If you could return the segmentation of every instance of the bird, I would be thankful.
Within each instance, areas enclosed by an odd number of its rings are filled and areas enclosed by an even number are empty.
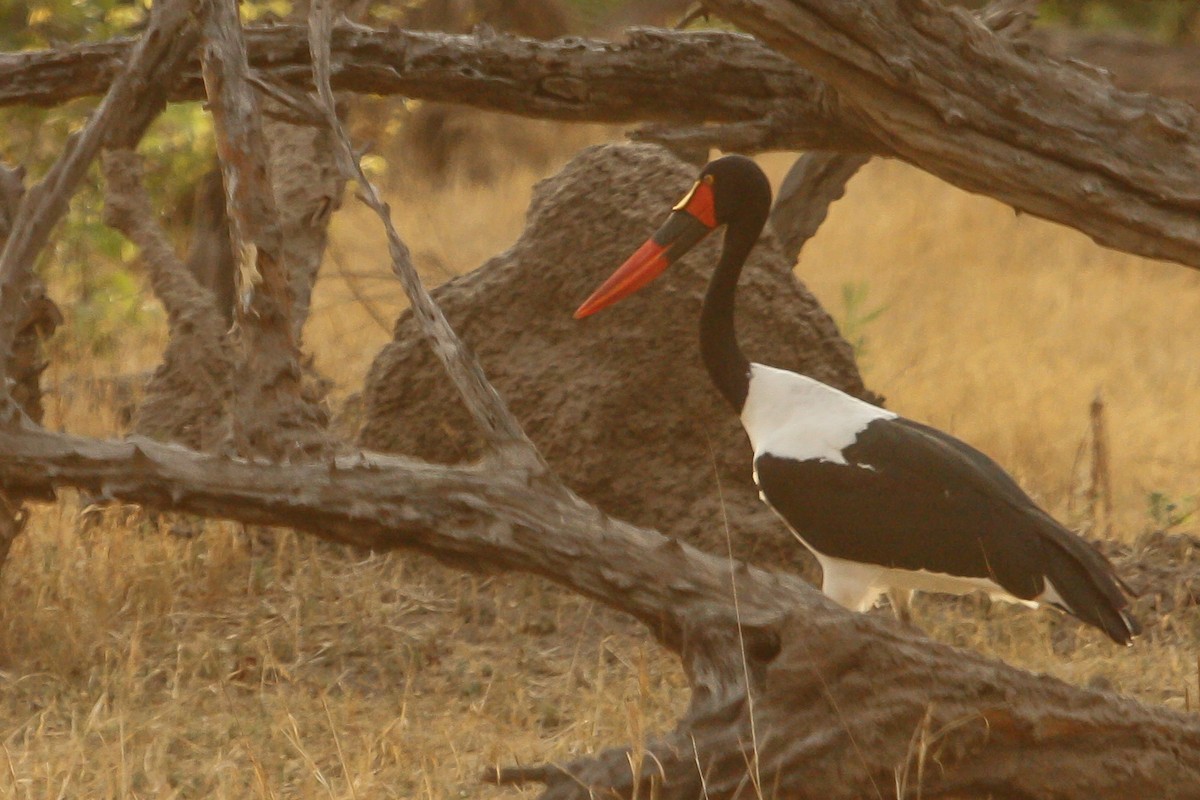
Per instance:
[[[805,375],[747,360],[735,332],[735,297],[740,274],[768,219],[773,195],[767,177],[751,158],[728,154],[709,163],[660,228],[582,303],[573,316],[581,320],[639,291],[713,231],[725,226],[723,246],[704,298],[699,324],[700,355],[714,386],[739,416],[753,451],[753,476],[761,498],[821,564],[823,594],[851,611],[868,612],[885,593],[908,600],[914,590],[961,595],[981,590],[995,599],[1059,609],[1104,632],[1117,644],[1130,645],[1141,628],[1130,612],[1130,590],[1102,554],[1047,513],[990,457],[951,435],[855,397]]]

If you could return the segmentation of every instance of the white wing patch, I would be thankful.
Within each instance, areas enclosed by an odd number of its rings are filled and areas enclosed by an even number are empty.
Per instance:
[[[877,419],[895,419],[896,414],[865,402],[813,379],[792,372],[754,363],[751,367],[749,392],[741,414],[742,424],[750,439],[756,457],[766,453],[796,460],[821,460],[847,465],[843,452],[871,422]],[[869,465],[859,465],[872,470]]]

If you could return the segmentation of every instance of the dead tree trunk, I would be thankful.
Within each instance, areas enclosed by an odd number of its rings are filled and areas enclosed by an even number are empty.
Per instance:
[[[153,15],[150,26],[134,48],[123,70],[112,82],[103,101],[89,118],[86,126],[68,142],[68,146],[46,175],[25,194],[9,223],[9,235],[0,254],[0,352],[11,353],[20,322],[25,318],[22,308],[28,288],[34,279],[33,262],[66,210],[69,199],[102,145],[130,146],[158,112],[182,60],[188,56],[195,44],[195,29],[188,6],[182,0]],[[6,391],[3,418],[8,421],[15,415]],[[0,384],[6,384],[8,366],[1,361]]]
[[[44,368],[41,356],[41,341],[61,323],[61,315],[33,270],[34,260],[66,209],[67,202],[90,163],[107,138],[137,138],[162,106],[170,76],[177,75],[180,63],[194,45],[194,28],[182,3],[159,12],[129,59],[128,68],[114,80],[105,98],[82,131],[71,139],[67,148],[44,178],[27,193],[23,190],[23,172],[0,167],[0,329],[0,401],[3,408],[0,424],[23,424],[28,420],[40,423],[42,416],[40,376]],[[19,497],[0,491],[0,566],[6,560],[13,543],[23,529],[26,516]]]
[[[319,455],[331,445],[324,431],[329,419],[318,399],[306,393],[294,309],[297,299],[285,244],[285,234],[271,178],[270,157],[258,101],[249,86],[245,46],[236,4],[222,0],[207,0],[203,72],[215,129],[240,276],[236,313],[242,347],[234,382],[239,387],[233,398],[233,432],[237,451],[276,458]],[[295,274],[305,286],[315,272],[310,262]]]
[[[1200,47],[1193,43],[1166,45],[1131,34],[1105,33],[1085,33],[1068,29],[1042,28],[1032,33],[1032,41],[1052,54],[1094,65],[1111,73],[1114,84],[1130,91],[1143,91],[1162,96],[1184,100],[1195,106],[1200,106]]]
[[[785,257],[792,262],[797,259],[803,246],[816,232],[825,219],[829,202],[840,198],[848,181],[870,158],[864,155],[814,151],[801,156],[792,166],[781,185],[771,211],[770,225],[781,244]]]
[[[108,188],[106,219],[140,247],[154,292],[168,312],[169,338],[163,361],[148,384],[133,427],[136,432],[203,450],[232,446],[234,429],[242,432],[241,444],[252,452],[279,452],[323,446],[325,386],[300,355],[299,343],[318,266],[323,255],[329,218],[339,204],[344,182],[338,178],[326,132],[309,119],[297,119],[277,101],[263,97],[268,112],[260,120],[237,117],[232,124],[253,130],[261,125],[260,140],[228,141],[225,154],[234,153],[231,180],[243,190],[234,197],[233,209],[267,241],[256,241],[249,257],[277,266],[287,287],[264,287],[263,295],[282,298],[273,314],[254,307],[240,330],[250,341],[242,348],[232,326],[236,308],[239,253],[234,252],[224,182],[219,168],[205,177],[197,191],[192,243],[185,266],[178,260],[157,222],[141,183],[141,161],[130,149],[111,150],[104,169]],[[255,163],[268,182],[247,179],[238,169],[245,159]],[[281,363],[264,364],[268,352],[282,352],[291,347],[297,351]],[[282,449],[267,433],[281,419],[285,420]],[[252,274],[245,296],[263,306]],[[111,145],[132,148],[141,132]],[[232,87],[230,93],[254,101],[243,85]],[[271,403],[263,403],[264,386],[279,392]],[[290,335],[290,346],[282,335],[271,337],[277,326]],[[265,352],[254,343],[268,340],[275,344]],[[300,375],[295,384],[272,377]]]
[[[863,127],[908,161],[962,188],[991,195],[1029,213],[1070,224],[1102,243],[1123,249],[1133,244],[1137,253],[1199,265],[1200,251],[1193,246],[1200,229],[1195,210],[1197,173],[1162,169],[1200,146],[1200,124],[1192,107],[1120,91],[1092,70],[1067,67],[1033,48],[1020,48],[992,34],[966,11],[945,8],[935,0],[871,0],[853,5],[827,0],[710,0],[706,5],[812,71],[858,110]]]

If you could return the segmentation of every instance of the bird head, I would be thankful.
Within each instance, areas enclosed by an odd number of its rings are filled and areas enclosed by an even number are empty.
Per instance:
[[[729,155],[713,161],[705,166],[690,190],[673,208],[665,223],[574,312],[575,319],[584,318],[634,293],[645,286],[717,228],[751,215],[757,215],[764,219],[770,205],[770,187],[766,177],[754,161],[741,155]]]

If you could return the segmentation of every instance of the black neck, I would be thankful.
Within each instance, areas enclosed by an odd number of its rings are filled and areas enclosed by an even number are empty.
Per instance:
[[[700,330],[701,356],[714,385],[740,415],[749,390],[749,363],[738,345],[734,321],[736,288],[744,263],[761,232],[764,222],[743,217],[729,224],[726,231],[722,253],[708,288],[701,313]]]

